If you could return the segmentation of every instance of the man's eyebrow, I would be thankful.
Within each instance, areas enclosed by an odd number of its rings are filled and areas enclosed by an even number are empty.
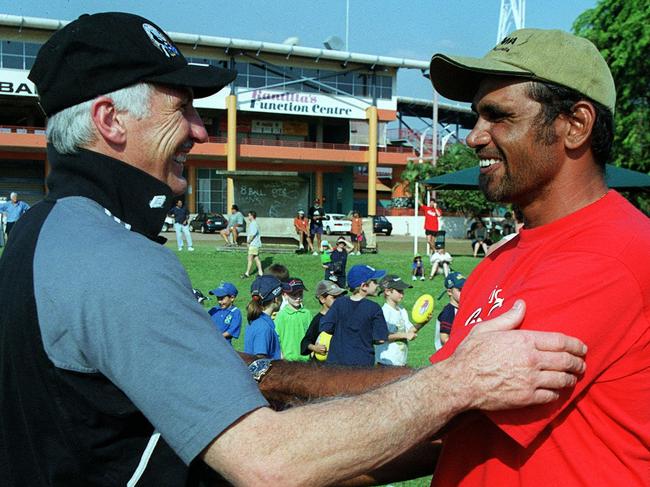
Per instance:
[[[489,102],[479,103],[479,106],[472,104],[472,110],[476,113],[480,112],[485,115],[492,118],[501,117],[508,115],[510,111],[503,107],[497,104]]]

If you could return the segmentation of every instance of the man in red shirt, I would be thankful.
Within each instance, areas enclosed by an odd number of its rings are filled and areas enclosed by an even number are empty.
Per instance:
[[[523,212],[525,224],[519,235],[488,256],[467,279],[449,342],[430,359],[434,364],[450,356],[473,328],[507,310],[517,298],[525,300],[528,310],[521,329],[556,331],[579,337],[589,346],[586,372],[574,387],[549,404],[499,412],[472,412],[457,416],[448,427],[433,486],[650,485],[650,221],[613,190],[607,190],[603,171],[611,149],[616,92],[612,76],[604,59],[590,42],[560,31],[525,29],[512,33],[482,59],[433,55],[430,72],[435,89],[447,98],[471,102],[479,117],[466,143],[475,149],[480,161],[479,186],[490,201],[515,203]]]
[[[432,206],[420,205],[420,209],[423,213],[425,218],[424,227],[429,249],[429,254],[434,252],[435,239],[439,231],[439,218],[441,217],[442,213],[435,199],[431,202]]]

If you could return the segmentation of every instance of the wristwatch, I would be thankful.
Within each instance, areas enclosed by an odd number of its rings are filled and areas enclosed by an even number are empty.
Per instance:
[[[249,364],[249,370],[251,373],[253,378],[259,383],[260,383],[262,379],[268,372],[271,367],[272,363],[272,359],[257,359]]]

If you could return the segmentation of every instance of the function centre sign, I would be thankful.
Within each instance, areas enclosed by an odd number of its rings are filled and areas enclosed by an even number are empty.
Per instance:
[[[370,102],[349,97],[335,96],[313,93],[294,92],[262,89],[256,89],[238,94],[238,109],[244,111],[262,112],[279,114],[357,119],[366,119],[366,109],[370,106]],[[379,100],[380,108],[390,109],[392,107],[380,105],[391,105],[389,100]]]

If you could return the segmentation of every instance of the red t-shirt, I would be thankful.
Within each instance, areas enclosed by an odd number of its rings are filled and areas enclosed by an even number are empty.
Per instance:
[[[425,217],[425,221],[424,226],[425,230],[435,231],[439,231],[439,222],[438,218],[443,214],[439,208],[431,207],[424,205],[420,205],[420,209],[423,213]]]
[[[297,232],[301,231],[307,233],[308,229],[309,220],[305,218],[300,218],[296,217],[295,219],[294,217],[294,225],[295,227]]]
[[[576,385],[551,404],[499,412],[468,412],[452,421],[432,485],[437,486],[642,486],[650,486],[650,221],[617,193],[611,190],[602,199],[560,220],[531,230],[522,229],[520,234],[488,257],[475,269],[464,286],[460,306],[449,342],[430,359],[434,363],[448,357],[475,324],[499,315],[510,308],[517,298],[524,298],[528,307],[521,328],[557,331],[580,338],[588,345],[586,372]]]

